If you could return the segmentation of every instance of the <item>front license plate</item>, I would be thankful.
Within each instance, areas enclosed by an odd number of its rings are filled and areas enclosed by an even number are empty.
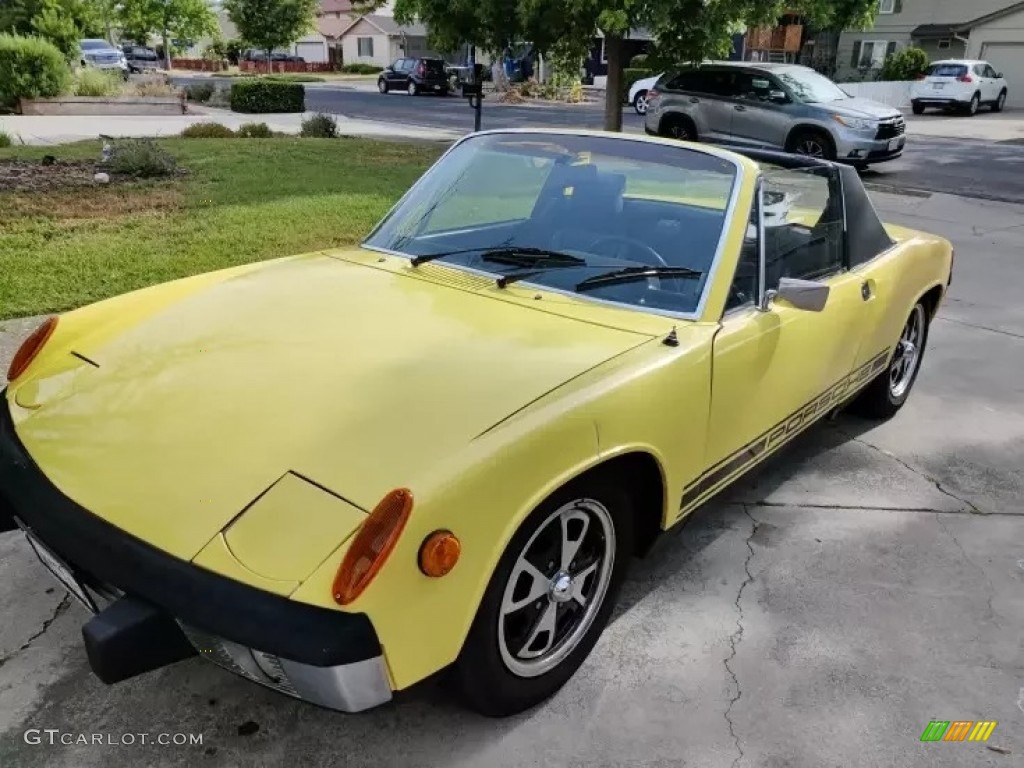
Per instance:
[[[35,553],[44,566],[57,578],[72,596],[93,613],[97,612],[96,604],[88,594],[85,588],[75,576],[70,568],[55,554],[50,550],[30,532],[26,530],[25,534]]]
[[[900,147],[902,143],[900,139],[893,139],[888,142],[888,151],[894,151]]]

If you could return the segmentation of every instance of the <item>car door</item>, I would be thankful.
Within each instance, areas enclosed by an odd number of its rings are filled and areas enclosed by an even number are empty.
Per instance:
[[[389,86],[396,87],[405,87],[407,78],[403,70],[405,59],[397,59],[391,66],[387,79]]]
[[[704,67],[689,73],[683,78],[683,89],[689,98],[700,135],[700,139],[713,141],[730,142],[730,106],[727,100],[732,93],[734,74],[731,70]]]
[[[995,98],[992,94],[993,85],[985,73],[985,68],[984,64],[978,63],[971,66],[971,73],[976,85],[976,89],[980,95],[980,100],[983,102],[991,101]]]
[[[760,180],[758,210],[754,211],[727,307],[713,345],[713,374],[705,473],[686,491],[692,504],[742,472],[836,406],[868,376],[876,374],[886,363],[885,357],[858,365],[864,325],[871,326],[873,308],[864,297],[865,277],[846,268],[846,219],[838,171],[831,168],[765,171]],[[828,287],[828,297],[820,311],[803,310],[783,300],[765,301],[766,291],[777,289],[782,277],[804,279]]]
[[[991,83],[990,100],[994,102],[997,99],[1005,84],[999,76],[995,69],[989,64],[985,62],[984,67],[985,78]]]
[[[736,75],[733,85],[733,93],[729,101],[731,109],[729,132],[736,143],[753,146],[783,149],[792,121],[789,111],[790,100],[781,85],[773,78],[763,73],[741,72]]]

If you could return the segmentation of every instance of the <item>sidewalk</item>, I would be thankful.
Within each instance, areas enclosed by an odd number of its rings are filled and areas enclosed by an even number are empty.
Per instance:
[[[958,115],[949,115],[939,112],[927,112],[923,115],[906,114],[906,135],[967,140],[994,141],[1024,140],[1024,110],[1016,109],[996,114],[992,113],[980,112],[973,117]]]
[[[190,125],[205,122],[218,122],[234,130],[246,123],[265,123],[274,131],[292,134],[299,133],[302,120],[315,113],[310,112],[302,114],[242,114],[220,109],[201,107],[185,115],[157,116],[30,116],[6,115],[0,116],[0,130],[9,134],[16,143],[20,141],[30,145],[51,145],[98,138],[100,134],[118,137],[173,137]],[[352,119],[335,114],[341,136],[346,136],[429,141],[450,141],[463,136],[464,132],[373,121]]]

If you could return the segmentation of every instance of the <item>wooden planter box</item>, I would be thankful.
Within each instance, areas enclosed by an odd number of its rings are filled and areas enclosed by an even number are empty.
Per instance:
[[[273,73],[309,73],[330,72],[334,69],[333,64],[326,62],[298,62],[272,61],[271,65]],[[239,68],[241,72],[268,73],[268,64],[264,61],[244,61],[239,61]]]
[[[176,58],[171,60],[171,65],[173,69],[197,71],[220,72],[228,69],[228,64],[226,61],[205,59],[186,59]]]
[[[186,97],[183,93],[177,96],[143,97],[82,97],[74,96],[46,99],[20,100],[20,113],[24,115],[179,115],[187,113]]]

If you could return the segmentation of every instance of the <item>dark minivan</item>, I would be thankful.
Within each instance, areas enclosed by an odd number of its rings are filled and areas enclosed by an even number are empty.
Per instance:
[[[424,93],[434,93],[445,97],[449,91],[449,80],[446,62],[438,58],[400,58],[382,71],[378,79],[378,88],[381,94],[387,93],[391,90],[402,90],[414,96]]]

